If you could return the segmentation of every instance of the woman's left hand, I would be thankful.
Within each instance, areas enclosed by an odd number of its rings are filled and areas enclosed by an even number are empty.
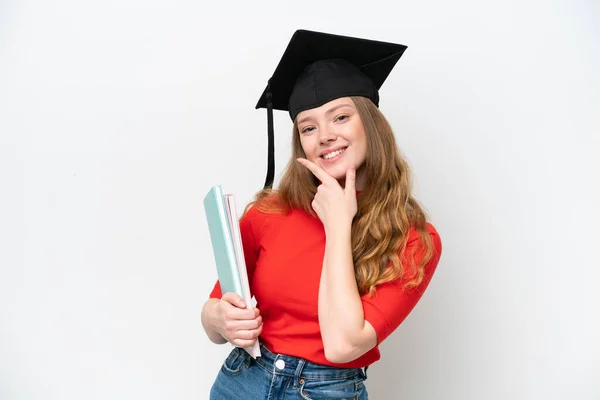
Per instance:
[[[317,214],[326,229],[338,226],[342,223],[347,223],[351,224],[353,219],[357,212],[357,202],[355,186],[356,171],[354,167],[349,168],[346,173],[345,188],[342,188],[338,181],[317,165],[309,160],[302,158],[298,158],[297,161],[308,169],[320,180],[321,184],[318,186],[317,191],[312,203],[312,207]]]

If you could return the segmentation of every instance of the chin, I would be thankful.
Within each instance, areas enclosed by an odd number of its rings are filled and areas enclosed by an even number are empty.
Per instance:
[[[327,166],[323,168],[326,172],[334,178],[338,180],[343,179],[345,179],[347,171],[350,167],[347,165],[335,165],[333,166]]]

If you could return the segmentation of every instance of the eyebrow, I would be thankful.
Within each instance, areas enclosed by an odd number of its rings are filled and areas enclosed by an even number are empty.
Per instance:
[[[354,108],[352,105],[348,104],[340,104],[326,111],[326,114],[330,114],[336,111],[341,108],[345,107],[349,107]],[[297,124],[299,125],[311,119],[311,117],[306,117],[300,120],[299,120]]]

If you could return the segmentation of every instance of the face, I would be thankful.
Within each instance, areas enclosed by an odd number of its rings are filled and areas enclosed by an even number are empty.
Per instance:
[[[356,183],[357,191],[364,187],[365,174],[364,170],[359,168],[365,161],[367,150],[367,137],[361,120],[353,101],[348,97],[334,100],[316,108],[300,112],[297,117],[301,145],[308,159],[319,166],[343,185],[345,181],[346,171],[353,165],[357,168]]]

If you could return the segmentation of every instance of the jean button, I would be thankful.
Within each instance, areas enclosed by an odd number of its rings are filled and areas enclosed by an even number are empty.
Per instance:
[[[283,370],[285,367],[285,361],[281,359],[280,359],[275,362],[276,369]]]

